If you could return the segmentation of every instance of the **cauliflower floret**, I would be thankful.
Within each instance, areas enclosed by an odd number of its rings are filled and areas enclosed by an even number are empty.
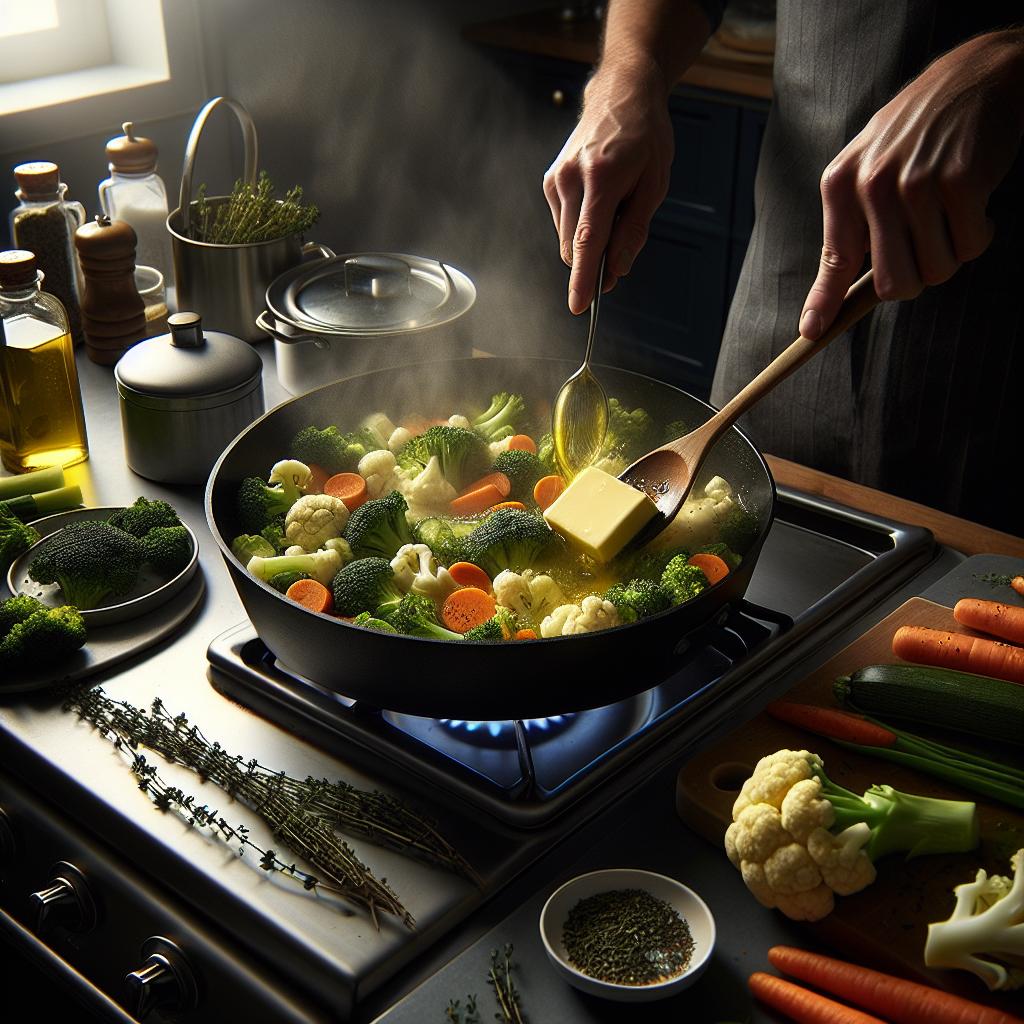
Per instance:
[[[821,796],[821,782],[815,777],[796,782],[784,797],[781,806],[781,824],[798,842],[806,843],[809,835],[817,829],[829,829],[836,818],[832,803]]]
[[[720,521],[735,504],[731,486],[722,477],[714,477],[705,487],[703,496],[691,495],[683,504],[671,523],[650,544],[650,550],[675,549],[694,550],[717,540]]]
[[[741,875],[746,886],[760,903],[767,908],[774,908],[777,904],[776,894],[767,881],[765,876],[764,867],[760,862],[745,861],[740,864]]]
[[[452,414],[447,421],[449,426],[456,427],[467,430],[472,430],[471,422],[466,416],[459,414]]]
[[[761,803],[749,805],[729,828],[735,828],[733,844],[740,862],[745,861],[765,862],[775,851],[792,842],[792,838],[784,829],[779,811],[770,805]]]
[[[499,455],[504,452],[509,450],[512,438],[512,435],[497,441],[489,442],[488,446],[492,462]]]
[[[403,490],[408,506],[408,516],[416,520],[449,512],[451,501],[458,496],[458,491],[444,478],[438,456],[431,456],[425,468],[417,475],[405,483]]]
[[[329,538],[324,545],[324,549],[336,551],[341,559],[341,565],[345,565],[354,560],[354,554],[348,541],[341,537]]]
[[[775,904],[779,910],[792,920],[818,921],[829,915],[834,908],[834,893],[826,884],[822,883],[813,889],[790,895],[775,894]]]
[[[376,412],[366,417],[362,422],[361,427],[372,434],[379,448],[383,448],[387,443],[392,433],[396,430],[396,426],[384,412]]]
[[[417,593],[431,598],[439,603],[459,587],[446,568],[437,566],[430,548],[424,544],[406,544],[399,548],[390,563],[395,575],[396,583],[402,591]]]
[[[715,476],[705,485],[704,490],[705,496],[710,498],[717,502],[732,498],[734,494],[732,487],[725,479],[720,476]]]
[[[613,627],[622,624],[618,611],[614,604],[595,595],[591,595],[583,599],[581,605],[563,605],[555,608],[541,623],[541,637],[565,636],[587,633]]]
[[[581,610],[578,605],[566,604],[555,608],[552,612],[543,619],[540,626],[540,635],[544,638],[556,637],[570,634],[574,623]]]
[[[396,427],[387,438],[387,447],[391,452],[396,453],[408,443],[414,436],[411,431],[404,427]]]
[[[394,453],[385,449],[367,452],[358,463],[358,472],[367,481],[367,499],[375,499],[394,490],[403,491],[407,482],[406,474],[398,467]]]
[[[292,545],[299,545],[306,551],[314,551],[323,546],[327,540],[340,535],[348,522],[349,511],[344,502],[337,498],[326,494],[309,494],[301,497],[290,507],[285,519],[285,536]]]
[[[815,828],[806,839],[808,852],[819,868],[826,884],[838,895],[849,895],[859,891],[872,883],[876,877],[876,870],[863,848],[871,837],[870,827],[864,822],[859,822],[834,835],[823,828]]]
[[[780,750],[759,760],[751,777],[745,781],[732,809],[734,819],[751,803],[768,803],[780,809],[782,802],[789,791],[798,781],[812,777],[812,767],[820,764],[820,759],[807,751]]]
[[[791,895],[812,890],[822,884],[823,879],[820,870],[805,846],[792,841],[773,852],[764,862],[765,879],[777,895]]]
[[[500,572],[493,581],[494,596],[498,604],[535,621],[541,620],[566,600],[558,584],[549,575],[537,575],[532,569],[525,569],[522,574],[507,570]]]
[[[283,554],[286,556],[294,556],[309,553],[301,545],[295,544],[284,549]]]
[[[278,484],[289,484],[302,492],[306,491],[312,480],[312,472],[307,465],[297,460],[283,460],[276,463],[272,468],[268,480],[271,485]]]

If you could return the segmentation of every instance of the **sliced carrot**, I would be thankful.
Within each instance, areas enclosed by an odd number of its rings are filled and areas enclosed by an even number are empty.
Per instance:
[[[449,567],[448,571],[454,581],[461,587],[474,587],[488,593],[492,591],[492,581],[485,571],[472,562],[462,561],[453,564]]]
[[[487,485],[492,485],[496,487],[503,497],[507,497],[511,490],[511,483],[509,477],[505,474],[501,472],[492,472],[475,481],[459,493],[462,495],[466,495]]]
[[[423,416],[410,416],[402,421],[401,425],[415,436],[423,433],[435,422]]]
[[[493,505],[502,501],[504,497],[494,484],[487,484],[481,487],[453,499],[450,504],[451,514],[457,516],[469,516],[479,514]]]
[[[442,610],[441,617],[445,627],[462,634],[494,617],[496,610],[496,603],[493,597],[477,587],[464,587],[451,593],[445,601]]]
[[[310,463],[308,468],[311,470],[312,478],[310,483],[306,490],[306,493],[319,494],[324,492],[324,486],[331,475],[323,467],[315,463]]]
[[[954,618],[961,624],[1017,644],[1024,643],[1024,607],[1004,604],[996,601],[972,598],[965,598],[958,601],[954,608]]]
[[[502,509],[525,510],[526,506],[522,502],[516,501],[504,501],[492,506],[485,511],[490,512],[494,512]]]
[[[1019,575],[1014,577],[1013,577],[1010,584],[1014,591],[1024,597],[1024,576]]]
[[[788,946],[775,946],[769,950],[768,959],[778,970],[872,1011],[884,1014],[886,1020],[896,1024],[919,1024],[923,1021],[936,1024],[1019,1024],[1019,1019],[1006,1013],[933,988],[823,955]]]
[[[328,613],[333,609],[333,598],[330,590],[316,579],[305,579],[294,582],[286,591],[286,597],[315,612]]]
[[[757,999],[802,1024],[887,1024],[880,1019],[839,1003],[780,978],[761,972],[756,972],[748,978],[748,984],[752,993]]]
[[[358,473],[345,472],[333,475],[325,482],[323,490],[324,493],[342,500],[351,513],[363,505],[367,499],[367,485],[365,479]]]
[[[703,571],[710,584],[716,583],[729,574],[729,566],[719,555],[704,553],[693,554],[689,559],[688,564],[696,566]]]
[[[842,711],[788,701],[776,701],[768,704],[766,709],[771,716],[799,727],[820,736],[875,747],[893,747],[898,739],[896,734],[861,717]]]
[[[514,639],[518,640],[539,639],[536,631],[531,628],[524,628],[516,631]]]
[[[541,509],[547,509],[564,490],[566,485],[565,481],[560,475],[547,475],[537,481],[533,492],[534,500]]]
[[[511,436],[508,446],[510,450],[524,450],[533,454],[537,454],[537,446],[533,438],[525,434],[519,434]]]
[[[1006,643],[918,626],[902,626],[895,633],[892,643],[893,654],[905,661],[954,669],[997,678],[1024,685],[1024,649]]]

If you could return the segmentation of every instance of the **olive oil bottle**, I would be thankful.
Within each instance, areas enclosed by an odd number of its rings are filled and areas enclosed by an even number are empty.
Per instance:
[[[86,428],[70,330],[66,313],[58,299],[40,290],[40,278],[34,254],[25,250],[13,250],[0,253],[0,459],[7,470],[18,473],[54,465],[71,466],[88,458]]]

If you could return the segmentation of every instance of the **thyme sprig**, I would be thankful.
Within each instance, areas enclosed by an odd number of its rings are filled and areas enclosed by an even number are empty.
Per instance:
[[[315,205],[302,203],[303,191],[299,185],[289,190],[281,201],[275,198],[273,185],[266,171],[261,171],[254,186],[240,180],[236,181],[227,201],[213,206],[208,199],[205,183],[198,189],[193,218],[190,223],[190,236],[193,240],[211,244],[253,244],[303,233],[317,221],[320,212]]]
[[[487,975],[487,984],[491,986],[498,1010],[494,1015],[494,1019],[505,1024],[527,1024],[527,1019],[523,1014],[520,1002],[520,995],[512,979],[512,973],[518,966],[512,959],[513,945],[508,942],[501,951],[493,949],[490,955],[490,965]],[[468,994],[464,1015],[459,999],[450,999],[446,1011],[447,1020],[452,1024],[481,1024],[475,994]]]
[[[159,699],[154,700],[149,712],[107,697],[101,688],[71,690],[63,707],[90,722],[128,759],[141,787],[159,809],[175,811],[191,826],[206,828],[228,843],[238,840],[240,855],[248,846],[260,855],[263,870],[277,870],[302,882],[305,888],[329,891],[366,910],[379,928],[378,911],[392,914],[412,929],[415,920],[383,878],[378,880],[347,843],[335,836],[335,829],[356,833],[371,841],[477,879],[465,861],[430,824],[392,795],[361,790],[344,782],[308,777],[302,781],[264,767],[255,758],[245,762],[240,754],[232,756],[217,742],[212,742],[182,714],[172,717]],[[251,841],[244,826],[230,826],[224,818],[160,778],[157,769],[137,750],[141,745],[213,782],[231,796],[260,814],[277,840],[313,865],[326,881],[282,861],[273,850],[264,850]]]

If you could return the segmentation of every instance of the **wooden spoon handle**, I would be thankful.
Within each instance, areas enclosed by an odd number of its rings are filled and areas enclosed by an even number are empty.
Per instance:
[[[726,430],[745,412],[787,377],[868,313],[881,301],[874,290],[873,271],[869,270],[850,287],[833,323],[818,339],[811,341],[801,335],[781,353],[698,431],[706,436],[701,439],[709,444]]]

